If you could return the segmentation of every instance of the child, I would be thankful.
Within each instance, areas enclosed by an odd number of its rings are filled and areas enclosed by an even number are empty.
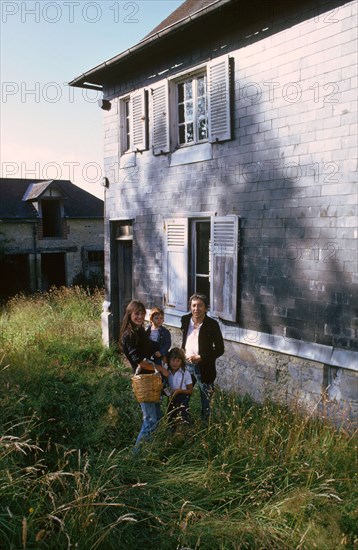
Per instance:
[[[193,385],[191,376],[186,367],[185,352],[181,349],[176,347],[171,349],[168,355],[168,367],[169,373],[168,382],[170,394],[168,395],[169,399],[168,413],[170,422],[181,420],[189,424],[191,423],[189,408],[189,400],[193,390]]]
[[[157,344],[153,344],[153,349],[159,350],[153,353],[153,359],[156,365],[160,365],[167,362],[167,358],[168,352],[171,346],[171,335],[168,329],[163,326],[164,318],[164,311],[159,307],[153,307],[150,313],[150,325],[147,330],[147,334],[150,340]]]

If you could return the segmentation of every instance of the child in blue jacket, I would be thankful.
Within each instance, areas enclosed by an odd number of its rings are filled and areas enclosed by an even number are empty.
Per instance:
[[[157,344],[153,344],[153,348],[158,350],[153,353],[153,359],[156,365],[160,365],[167,362],[167,357],[169,350],[171,346],[171,335],[168,329],[163,326],[164,320],[164,312],[162,308],[158,307],[151,308],[150,317],[150,325],[147,330],[147,334],[150,340]]]

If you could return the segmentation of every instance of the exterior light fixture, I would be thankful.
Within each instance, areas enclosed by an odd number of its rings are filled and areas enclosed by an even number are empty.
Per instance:
[[[109,111],[111,108],[111,102],[109,100],[103,99],[99,99],[98,102],[99,107],[103,110]]]

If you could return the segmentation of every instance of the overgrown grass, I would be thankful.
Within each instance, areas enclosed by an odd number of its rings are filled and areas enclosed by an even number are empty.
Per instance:
[[[213,419],[207,429],[200,425],[197,391],[192,400],[193,427],[173,436],[167,427],[165,418],[151,443],[136,457],[131,451],[142,418],[132,395],[129,376],[115,350],[104,350],[101,344],[100,325],[101,293],[87,294],[83,289],[56,289],[49,294],[15,298],[9,302],[1,317],[0,412],[0,547],[8,549],[119,549],[123,548],[224,550],[253,549],[356,549],[358,542],[357,523],[356,436],[269,402],[261,405],[216,391]]]

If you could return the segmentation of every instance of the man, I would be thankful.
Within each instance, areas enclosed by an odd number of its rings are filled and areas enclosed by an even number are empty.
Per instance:
[[[216,376],[216,369],[215,365],[216,359],[224,354],[224,344],[223,339],[219,325],[215,320],[207,316],[208,302],[205,295],[196,293],[191,297],[189,301],[191,313],[184,315],[181,320],[181,329],[183,334],[182,347],[185,351],[187,367],[193,378],[193,384],[198,383],[201,399],[201,414],[204,421],[208,421],[211,411],[211,404],[214,388],[214,383]]]

